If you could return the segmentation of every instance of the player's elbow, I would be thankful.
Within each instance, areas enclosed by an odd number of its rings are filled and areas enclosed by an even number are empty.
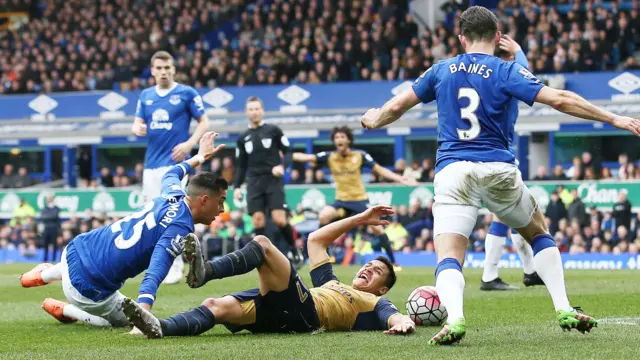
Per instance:
[[[555,109],[559,111],[564,112],[573,105],[575,101],[575,97],[573,93],[569,91],[563,90],[558,90],[551,99],[549,105]]]

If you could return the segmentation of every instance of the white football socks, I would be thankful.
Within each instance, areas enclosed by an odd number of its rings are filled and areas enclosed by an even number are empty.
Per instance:
[[[573,309],[569,302],[566,292],[562,262],[560,253],[557,247],[548,247],[538,252],[534,257],[535,269],[540,277],[544,282],[552,298],[554,306],[556,311],[561,310],[570,311]]]
[[[463,273],[456,269],[445,269],[439,273],[436,282],[436,289],[439,297],[442,303],[446,308],[448,315],[447,323],[451,323],[459,319],[464,317],[463,312],[463,298],[465,283]]]
[[[519,255],[520,258],[523,265],[523,270],[525,274],[529,275],[534,273],[535,271],[533,251],[530,245],[524,239],[520,234],[516,233],[512,233],[511,237],[514,247]]]
[[[54,266],[46,269],[41,272],[41,276],[43,281],[46,283],[50,283],[54,281],[60,281],[62,278],[61,273],[62,275],[63,265],[62,263],[59,263]]]
[[[506,237],[497,236],[492,234],[487,234],[485,240],[485,255],[484,268],[482,278],[482,282],[489,282],[498,278],[499,274],[498,266],[506,240]]]
[[[110,322],[105,319],[98,316],[92,315],[82,310],[71,304],[65,304],[63,311],[63,315],[66,317],[72,318],[86,323],[90,325],[97,326],[111,326]]]

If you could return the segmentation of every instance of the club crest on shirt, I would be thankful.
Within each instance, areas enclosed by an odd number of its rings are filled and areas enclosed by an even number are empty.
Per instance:
[[[181,101],[181,100],[179,95],[171,95],[169,102],[173,105],[178,105]]]
[[[253,143],[251,142],[245,142],[244,144],[245,150],[247,154],[251,154],[253,151]]]
[[[261,139],[262,143],[265,149],[266,148],[270,148],[272,144],[272,139],[270,138],[266,139]]]
[[[145,105],[152,105],[153,101],[151,100],[146,100],[145,103]]]

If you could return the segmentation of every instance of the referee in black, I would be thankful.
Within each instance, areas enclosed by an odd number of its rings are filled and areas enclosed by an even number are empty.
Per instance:
[[[237,163],[237,172],[234,184],[234,197],[239,201],[242,197],[241,186],[247,176],[247,210],[251,216],[256,235],[265,235],[265,213],[270,210],[273,222],[280,230],[284,238],[291,247],[291,255],[289,259],[297,269],[303,264],[303,258],[301,250],[296,248],[293,230],[287,219],[283,176],[286,168],[292,162],[292,153],[289,141],[278,126],[264,123],[264,103],[257,97],[249,97],[246,103],[246,112],[249,119],[249,129],[242,134],[237,141],[236,153]],[[284,154],[284,164],[280,154]]]

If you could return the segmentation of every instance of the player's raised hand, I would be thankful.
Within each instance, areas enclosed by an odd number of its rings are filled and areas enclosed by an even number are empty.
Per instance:
[[[396,335],[404,335],[412,333],[415,331],[415,323],[408,317],[404,316],[401,322],[393,326],[389,329],[383,332],[385,334]]]
[[[134,122],[133,126],[132,127],[132,133],[136,136],[146,136],[147,132],[147,128],[146,124],[138,122]]]
[[[638,119],[626,116],[616,116],[613,121],[612,124],[614,127],[632,132],[635,136],[640,136],[640,119]]]
[[[363,128],[371,130],[372,129],[376,129],[375,125],[380,115],[380,109],[378,108],[372,108],[367,111],[361,118],[361,124]]]
[[[222,144],[222,145],[215,146],[215,139],[219,134],[216,132],[206,132],[200,140],[198,155],[202,155],[207,161],[227,145]],[[183,144],[177,145],[179,146]]]
[[[501,49],[510,53],[510,54],[515,56],[516,53],[521,50],[521,48],[519,44],[508,35],[504,34],[501,37],[499,45],[500,49]]]
[[[388,225],[389,221],[380,219],[381,217],[394,214],[393,210],[390,206],[382,205],[378,205],[370,208],[366,211],[360,214],[360,220],[361,224],[366,225]]]
[[[272,168],[272,175],[276,177],[281,177],[283,176],[285,172],[284,167],[281,163],[280,165],[277,165]]]

